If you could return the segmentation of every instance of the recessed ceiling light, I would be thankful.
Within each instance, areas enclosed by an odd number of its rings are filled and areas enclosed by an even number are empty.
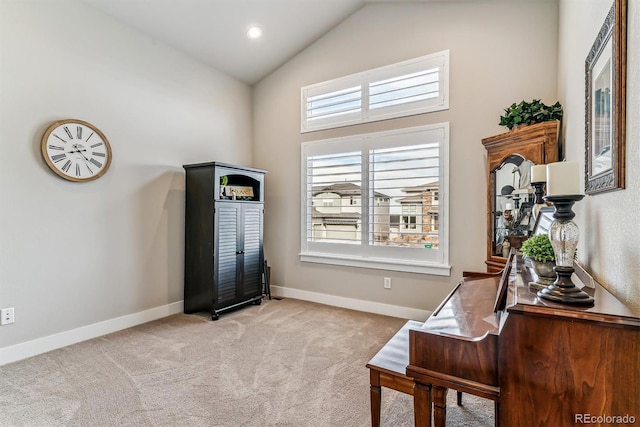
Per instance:
[[[251,27],[247,32],[247,37],[251,39],[257,39],[261,37],[262,35],[262,30],[260,27],[254,26],[255,27]]]

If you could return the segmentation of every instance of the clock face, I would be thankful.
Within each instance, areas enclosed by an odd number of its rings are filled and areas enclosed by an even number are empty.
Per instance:
[[[81,120],[69,119],[53,123],[44,133],[41,147],[43,156],[47,164],[57,175],[68,180],[76,182],[84,182],[96,179],[103,175],[109,168],[111,161],[111,149],[108,141],[104,134],[94,126]]]

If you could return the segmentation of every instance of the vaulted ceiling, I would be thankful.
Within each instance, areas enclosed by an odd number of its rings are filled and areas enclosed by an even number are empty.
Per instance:
[[[367,3],[378,2],[397,2],[406,0],[82,0],[155,39],[182,51],[219,70],[251,85],[257,82],[309,45]],[[253,40],[249,39],[246,33],[251,26],[259,26],[263,32],[263,37]]]

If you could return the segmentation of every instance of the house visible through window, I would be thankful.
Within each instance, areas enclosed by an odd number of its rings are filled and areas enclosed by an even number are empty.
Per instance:
[[[448,168],[448,123],[304,143],[302,153],[303,170],[302,245],[301,260],[306,261],[441,274],[448,274],[447,174]]]

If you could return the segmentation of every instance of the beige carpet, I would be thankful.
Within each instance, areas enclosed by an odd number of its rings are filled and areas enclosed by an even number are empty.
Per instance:
[[[0,426],[296,426],[370,426],[368,370],[364,366],[383,344],[404,324],[405,320],[348,310],[289,299],[265,301],[261,306],[250,306],[221,316],[219,321],[213,322],[203,315],[176,315],[0,367]],[[465,395],[463,408],[454,405],[455,392],[449,392],[448,426],[493,426],[492,402]],[[411,426],[413,422],[412,401],[408,396],[384,388],[382,426]]]

